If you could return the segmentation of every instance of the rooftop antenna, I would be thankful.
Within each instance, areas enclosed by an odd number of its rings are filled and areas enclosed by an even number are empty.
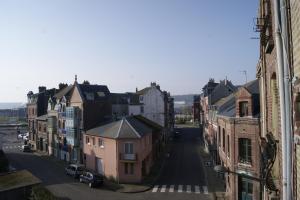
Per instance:
[[[241,70],[243,71],[239,71],[245,75],[246,83],[248,82],[247,79],[247,71],[245,70]]]

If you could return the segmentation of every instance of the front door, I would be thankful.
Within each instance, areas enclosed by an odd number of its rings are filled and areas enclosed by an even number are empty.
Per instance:
[[[40,151],[43,151],[43,144],[44,146],[43,142],[43,138],[40,138]]]
[[[98,157],[94,158],[97,159],[95,161],[96,165],[96,169],[97,173],[104,175],[102,174],[104,174],[103,167],[103,160],[100,158],[96,158]]]
[[[142,163],[142,176],[146,176],[146,160],[143,160]]]

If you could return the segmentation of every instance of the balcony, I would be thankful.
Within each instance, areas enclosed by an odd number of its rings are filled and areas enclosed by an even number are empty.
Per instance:
[[[131,162],[129,161],[133,162],[137,161],[137,154],[128,154],[120,153],[120,160],[126,162]]]

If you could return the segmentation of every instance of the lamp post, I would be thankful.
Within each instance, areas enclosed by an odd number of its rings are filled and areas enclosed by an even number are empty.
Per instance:
[[[266,184],[265,183],[265,180],[260,178],[254,177],[250,175],[240,172],[242,171],[238,172],[234,171],[230,171],[229,168],[227,168],[221,165],[217,165],[214,167],[214,171],[216,171],[218,173],[230,173],[247,179],[261,183],[260,184],[260,198],[261,200],[261,195],[262,189],[261,191],[262,185]]]
[[[265,180],[260,178],[254,177],[244,173],[231,171],[230,172],[229,168],[227,168],[221,165],[217,165],[214,167],[214,171],[216,171],[218,173],[230,173],[236,175],[252,180],[262,183],[266,182],[265,181]]]

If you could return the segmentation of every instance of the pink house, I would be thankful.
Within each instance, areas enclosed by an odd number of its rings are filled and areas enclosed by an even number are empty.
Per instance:
[[[149,173],[152,162],[152,128],[134,116],[130,116],[118,121],[114,122],[89,130],[84,134],[83,149],[86,168],[97,172],[104,175],[108,178],[113,178],[117,181],[123,183],[137,183],[142,181],[143,177]]]

